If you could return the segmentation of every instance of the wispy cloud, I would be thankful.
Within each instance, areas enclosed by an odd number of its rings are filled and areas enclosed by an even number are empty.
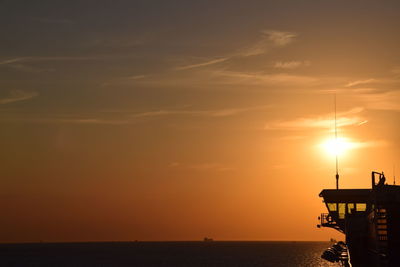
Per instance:
[[[155,118],[165,116],[202,116],[212,118],[221,118],[238,115],[247,112],[267,109],[270,106],[254,106],[256,107],[232,108],[209,110],[160,110],[134,113],[128,110],[101,111],[77,114],[75,113],[21,113],[14,113],[0,114],[0,121],[15,121],[28,123],[69,124],[106,125],[124,125],[135,124],[147,118]],[[37,95],[33,93],[29,94],[20,92],[21,93],[14,93],[6,98],[0,99],[0,104],[5,104],[13,102],[20,101],[31,98]]]
[[[130,76],[126,79],[132,80],[136,80],[143,79],[148,77],[148,75],[132,75],[134,76]]]
[[[287,45],[293,41],[297,36],[297,34],[290,32],[279,31],[273,30],[265,30],[267,31],[263,31],[263,32],[274,45],[279,46],[283,46]]]
[[[334,124],[334,120],[321,117],[315,118],[301,118],[290,121],[278,122],[267,124],[264,129],[293,129],[316,128],[332,128]],[[361,125],[367,122],[365,120],[361,120],[357,117],[353,117],[347,118],[342,117],[337,120],[337,127],[341,127],[353,125]]]
[[[200,63],[187,65],[185,66],[177,67],[176,70],[186,70],[196,68],[203,67],[216,64],[219,63],[227,61],[231,57],[224,57],[222,58],[214,59]]]
[[[285,62],[279,61],[274,63],[274,68],[283,69],[294,69],[305,66],[310,66],[310,62],[308,61],[287,61]]]
[[[31,91],[15,90],[11,90],[7,97],[0,98],[0,104],[7,104],[11,103],[16,102],[27,100],[38,96],[39,94],[39,93]]]
[[[35,56],[37,57],[31,56],[33,57],[18,57],[0,60],[0,66],[11,68],[18,71],[27,72],[37,73],[51,71],[54,69],[47,69],[36,66],[32,66],[32,63],[52,61],[75,61],[92,60],[96,60],[101,58],[100,56],[96,57],[61,57],[63,56],[57,57],[47,57]]]
[[[6,65],[15,63],[25,61],[23,60],[27,60],[30,58],[28,57],[16,57],[18,58],[13,58],[0,61],[0,65]]]
[[[266,53],[270,49],[275,46],[276,47],[280,47],[285,46],[293,42],[297,35],[293,33],[273,30],[266,30],[262,32],[261,38],[259,41],[252,45],[239,51],[237,55],[245,57],[252,56],[260,55]]]
[[[268,106],[256,106],[254,107],[234,108],[230,108],[211,110],[170,110],[166,109],[162,110],[150,111],[137,113],[132,115],[132,117],[152,117],[172,115],[184,115],[197,116],[220,117],[224,117],[236,115],[246,112],[259,110],[263,110],[270,107]]]
[[[388,142],[383,140],[374,140],[372,141],[352,141],[351,144],[351,148],[356,149],[364,148],[379,147],[387,146],[388,144]]]
[[[53,71],[53,69],[45,68],[35,67],[25,64],[9,64],[8,66],[13,69],[18,71],[32,73],[37,73],[48,72]]]
[[[236,84],[245,83],[249,85],[251,84],[264,85],[270,84],[271,85],[294,85],[299,86],[305,84],[309,86],[314,83],[318,81],[318,79],[314,77],[301,75],[295,75],[284,73],[256,73],[246,72],[230,71],[223,70],[219,71],[214,71],[212,75],[224,78],[219,82],[226,83],[231,83]]]
[[[32,113],[27,114],[25,113],[17,113],[15,114],[1,114],[0,119],[1,122],[19,122],[37,124],[66,124],[89,125],[123,125],[132,124],[136,122],[123,117],[116,117],[102,118],[101,116],[89,115],[64,114]]]
[[[52,119],[44,120],[44,122],[51,122],[64,123],[83,124],[92,124],[97,125],[95,124],[102,125],[122,125],[131,124],[132,122],[127,120],[115,119],[111,119],[91,118],[69,118],[71,119],[65,118],[67,119]]]
[[[177,70],[185,70],[203,67],[209,66],[224,62],[236,58],[254,56],[260,55],[266,53],[270,48],[275,47],[280,47],[285,46],[291,43],[298,35],[290,32],[277,31],[273,30],[266,30],[261,32],[260,40],[255,43],[243,48],[239,49],[238,51],[219,58],[209,59],[202,62],[180,66],[174,69]]]
[[[375,79],[366,79],[364,80],[358,80],[350,82],[345,85],[345,87],[353,87],[355,86],[368,84],[373,83],[379,81]]]
[[[287,121],[280,121],[268,123],[265,127],[265,129],[270,130],[286,129],[287,130],[299,130],[303,129],[312,128],[329,129],[334,127],[334,114],[328,114],[324,116],[312,117],[302,117]],[[368,122],[366,119],[360,116],[354,115],[360,113],[364,110],[361,108],[355,108],[348,111],[337,114],[337,127],[355,126],[359,126],[364,124]]]
[[[6,59],[4,59],[0,61],[0,65],[4,65],[16,63],[29,62],[50,61],[75,61],[90,60],[94,60],[104,58],[108,58],[105,56],[83,56],[85,57],[79,56],[67,56],[69,57],[61,56],[54,56],[50,57],[42,56],[29,56],[27,57],[17,57]]]
[[[127,85],[138,84],[145,86],[157,87],[161,86],[165,88],[170,87],[185,86],[189,88],[202,88],[206,86],[221,86],[230,85],[236,88],[246,88],[250,86],[262,88],[266,90],[273,89],[294,89],[301,90],[307,88],[308,90],[312,87],[326,83],[328,82],[320,77],[305,75],[299,75],[287,73],[272,73],[258,72],[232,71],[224,69],[212,68],[214,69],[205,69],[194,72],[189,75],[181,75],[181,73],[175,72],[171,72],[134,77],[135,78],[126,77],[107,81],[102,84],[104,86],[110,86],[115,84],[120,85]],[[324,89],[319,93],[327,93]]]

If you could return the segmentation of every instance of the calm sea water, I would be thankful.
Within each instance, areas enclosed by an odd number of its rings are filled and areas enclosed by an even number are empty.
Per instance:
[[[55,244],[49,243],[27,244],[0,244],[0,266],[131,266],[169,266],[173,267],[186,266],[227,266],[231,267],[238,266],[300,266],[304,267],[325,266],[339,266],[322,260],[320,256],[324,249],[331,245],[327,242],[217,242],[126,242],[104,243],[59,243]]]

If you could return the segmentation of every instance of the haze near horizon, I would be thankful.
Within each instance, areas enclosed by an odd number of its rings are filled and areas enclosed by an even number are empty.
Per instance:
[[[318,214],[326,210],[318,195],[322,188],[335,188],[335,155],[339,153],[340,188],[369,188],[371,170],[385,171],[388,183],[393,183],[393,169],[399,166],[400,56],[399,18],[400,3],[396,1],[213,1],[82,1],[0,1],[0,28],[3,36],[0,45],[0,114],[1,170],[0,205],[2,213],[0,242],[34,242],[158,240],[202,240],[205,236],[220,240],[325,240],[342,237],[331,230],[316,228]],[[334,142],[334,94],[337,98],[338,143]]]

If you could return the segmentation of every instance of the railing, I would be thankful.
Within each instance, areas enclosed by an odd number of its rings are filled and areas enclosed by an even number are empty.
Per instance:
[[[320,220],[321,225],[324,226],[326,224],[332,225],[330,224],[336,224],[336,223],[333,219],[331,215],[328,213],[321,213]]]
[[[317,226],[320,227],[328,227],[333,228],[337,230],[342,231],[337,223],[333,220],[332,216],[328,213],[321,213],[321,216],[319,217],[318,218],[320,222],[321,223]]]

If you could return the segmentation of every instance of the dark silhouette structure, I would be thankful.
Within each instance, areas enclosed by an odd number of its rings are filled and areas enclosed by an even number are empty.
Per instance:
[[[384,173],[372,172],[372,189],[324,189],[319,195],[324,201],[329,213],[324,213],[319,217],[320,223],[317,227],[329,227],[338,230],[345,235],[345,243],[337,243],[322,254],[322,258],[332,262],[337,262],[345,266],[360,267],[389,267],[400,266],[400,186],[385,184],[385,178]],[[379,180],[375,181],[378,176]]]

